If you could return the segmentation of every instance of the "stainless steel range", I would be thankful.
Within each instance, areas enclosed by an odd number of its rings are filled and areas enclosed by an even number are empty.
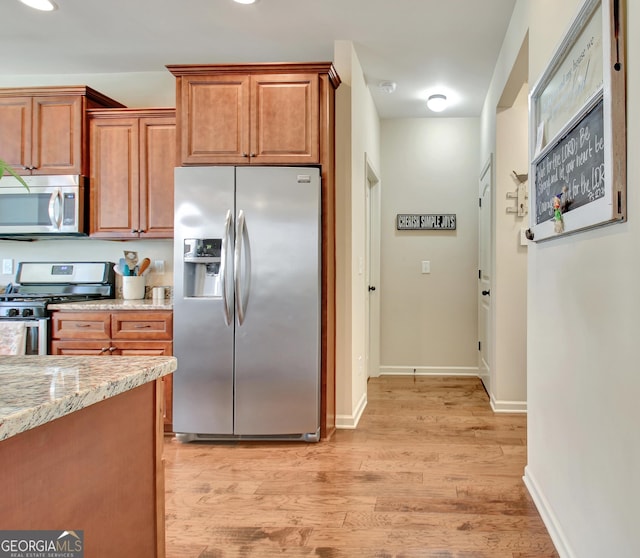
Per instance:
[[[0,296],[0,321],[16,321],[25,323],[27,335],[26,340],[25,354],[38,355],[47,354],[49,339],[49,329],[48,324],[50,312],[47,308],[49,304],[86,300],[115,298],[115,279],[114,264],[110,262],[22,262],[18,264],[15,284],[9,284]]]

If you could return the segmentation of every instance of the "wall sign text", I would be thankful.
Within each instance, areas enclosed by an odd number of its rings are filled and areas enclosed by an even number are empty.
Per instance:
[[[397,230],[456,230],[456,214],[397,214],[396,225]]]

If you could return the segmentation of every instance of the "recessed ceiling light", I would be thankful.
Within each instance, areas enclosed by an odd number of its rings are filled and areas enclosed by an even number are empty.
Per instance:
[[[52,11],[57,9],[59,7],[51,0],[19,0],[24,4],[32,8],[43,11]]]
[[[233,0],[237,3],[244,4],[252,4],[256,2],[258,0]]]
[[[435,94],[428,97],[427,102],[427,107],[434,112],[442,112],[446,108],[447,104],[447,97],[442,94]]]

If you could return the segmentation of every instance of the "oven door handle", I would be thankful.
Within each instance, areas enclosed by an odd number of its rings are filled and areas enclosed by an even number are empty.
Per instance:
[[[24,323],[25,327],[24,353],[19,354],[34,355],[48,355],[48,330],[49,318],[22,319],[18,318],[8,320],[14,323]]]
[[[55,188],[50,197],[48,208],[48,215],[52,226],[59,230],[60,230],[62,222],[63,210],[63,199],[62,192],[60,188]]]

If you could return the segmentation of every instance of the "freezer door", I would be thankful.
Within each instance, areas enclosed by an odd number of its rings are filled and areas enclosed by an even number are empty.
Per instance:
[[[175,433],[196,434],[220,434],[231,435],[233,431],[233,350],[234,338],[232,272],[233,242],[233,226],[230,227],[227,282],[230,287],[228,304],[232,314],[228,325],[225,315],[225,303],[220,265],[216,276],[216,263],[210,258],[189,251],[198,239],[219,240],[221,249],[224,240],[227,216],[233,219],[235,171],[233,167],[195,167],[175,169],[174,292],[174,353],[179,365],[174,375],[174,392],[173,423]]]
[[[320,177],[318,168],[240,167],[236,171],[236,220],[240,225],[236,233],[236,298],[235,385],[235,420],[234,431],[236,435],[292,435],[316,432],[319,426],[320,360]]]

